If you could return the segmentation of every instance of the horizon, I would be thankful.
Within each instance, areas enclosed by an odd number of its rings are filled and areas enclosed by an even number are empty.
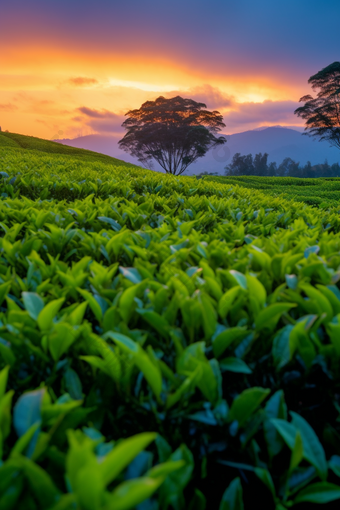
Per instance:
[[[267,0],[262,0],[255,6],[248,0],[243,0],[236,5],[230,1],[216,1],[206,9],[206,2],[189,0],[184,6],[176,0],[170,5],[159,6],[154,0],[148,0],[141,5],[135,0],[118,8],[105,0],[101,0],[96,6],[74,0],[71,5],[64,0],[52,5],[35,0],[28,5],[22,0],[15,0],[3,7],[0,22],[1,63],[0,98],[0,123],[2,129],[48,139],[66,138],[71,139],[92,134],[116,135],[123,133],[121,125],[127,110],[141,107],[142,103],[160,96],[171,97],[178,94],[206,103],[208,109],[222,112],[228,135],[276,125],[298,129],[304,123],[293,114],[301,97],[312,92],[308,83],[308,78],[337,59],[337,31],[332,29],[340,12],[340,6],[333,1],[326,2],[321,12],[312,8],[316,1],[302,1],[297,6],[292,0],[274,5]],[[310,31],[317,29],[321,37],[310,39]]]

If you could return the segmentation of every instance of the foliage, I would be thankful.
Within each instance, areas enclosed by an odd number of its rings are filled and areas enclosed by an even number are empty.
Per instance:
[[[236,153],[233,157],[232,162],[225,167],[225,176],[257,176],[311,178],[315,178],[340,177],[340,167],[339,162],[329,166],[327,160],[322,164],[313,165],[308,161],[304,167],[299,163],[288,157],[283,160],[279,166],[276,162],[267,163],[268,153],[262,154],[263,153],[256,154],[254,158],[251,154],[243,155]],[[206,172],[199,175],[206,175],[209,173]]]
[[[334,62],[309,78],[308,83],[310,82],[312,89],[318,93],[314,99],[311,95],[304,96],[299,100],[306,104],[296,109],[294,113],[306,121],[305,134],[310,136],[329,141],[330,145],[340,149],[340,62]]]
[[[50,154],[63,154],[75,158],[80,157],[83,163],[85,158],[88,161],[96,161],[117,166],[121,163],[118,159],[102,154],[61,144],[57,142],[41,139],[36,137],[0,131],[0,147],[12,147],[18,149],[43,152]],[[123,163],[127,166],[135,166],[128,163]]]
[[[340,179],[336,178],[321,178],[315,179],[311,178],[269,177],[248,176],[214,177],[204,177],[205,182],[209,181],[240,186],[249,189],[261,191],[274,197],[280,196],[284,198],[302,202],[312,206],[317,206],[334,212],[338,211],[338,206],[340,199]]]
[[[252,509],[260,488],[261,508],[281,510],[306,503],[313,509],[315,504],[338,505],[340,466],[340,288],[340,219],[337,209],[321,210],[255,189],[260,178],[248,178],[252,188],[242,187],[247,181],[210,178],[199,179],[158,174],[121,163],[116,167],[68,156],[0,148],[0,229],[0,459],[0,508],[54,510],[151,509]],[[299,188],[311,188],[313,180],[300,180]],[[297,187],[294,179],[282,179],[288,186]]]
[[[178,96],[168,99],[161,96],[154,101],[147,101],[137,110],[132,110],[127,113],[128,118],[124,121],[123,125],[128,131],[119,143],[122,149],[134,156],[146,166],[150,166],[153,158],[168,173],[175,175],[180,175],[186,170],[188,166],[206,154],[208,150],[216,146],[226,143],[226,139],[222,136],[217,138],[215,135],[225,126],[222,115],[217,111],[208,111],[205,104]]]

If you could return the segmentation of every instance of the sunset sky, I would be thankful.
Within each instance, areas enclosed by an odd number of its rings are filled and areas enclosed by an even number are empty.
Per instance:
[[[226,127],[224,132],[229,134],[266,125],[302,125],[301,120],[292,115],[300,97],[311,92],[307,79],[331,62],[340,61],[339,0],[257,0],[173,0],[166,2],[155,0],[91,0],[60,0],[52,2],[45,0],[11,0],[0,7],[0,125],[3,130],[47,138],[70,138],[93,133],[118,135],[124,114],[131,108],[139,108],[144,101],[163,95],[169,98],[177,94],[205,102],[209,109],[217,109],[223,114]]]

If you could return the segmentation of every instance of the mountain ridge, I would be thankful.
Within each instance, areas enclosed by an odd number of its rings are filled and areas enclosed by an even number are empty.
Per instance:
[[[234,154],[239,152],[243,155],[248,154],[255,154],[260,152],[269,154],[268,162],[276,161],[279,165],[287,156],[304,165],[310,160],[313,165],[322,163],[327,159],[330,165],[340,160],[340,153],[338,149],[329,146],[328,142],[320,142],[309,137],[296,130],[285,127],[276,127],[265,127],[259,130],[250,130],[230,135],[222,135],[228,140],[226,144],[208,152],[205,157],[201,158],[189,167],[185,175],[194,175],[205,171],[223,174],[225,166],[230,163]],[[117,133],[113,135],[88,135],[72,139],[54,140],[59,143],[102,153],[140,166],[140,162],[128,154],[119,149],[118,142],[122,135]],[[154,170],[162,169],[155,163]]]

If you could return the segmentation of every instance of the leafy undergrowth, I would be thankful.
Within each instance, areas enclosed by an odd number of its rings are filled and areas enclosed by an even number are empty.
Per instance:
[[[0,458],[0,509],[82,510],[251,509],[259,505],[264,509],[311,508],[320,503],[335,509],[340,497],[340,220],[336,210],[327,212],[233,184],[160,175],[120,162],[115,166],[58,154],[41,154],[8,148],[0,149],[0,230]]]
[[[237,185],[251,189],[256,189],[275,196],[281,195],[282,197],[306,203],[306,204],[319,207],[326,209],[333,207],[339,209],[340,195],[340,179],[335,177],[333,178],[310,178],[276,177],[242,176],[227,176],[223,177],[203,177],[207,181],[212,181],[227,184]]]

